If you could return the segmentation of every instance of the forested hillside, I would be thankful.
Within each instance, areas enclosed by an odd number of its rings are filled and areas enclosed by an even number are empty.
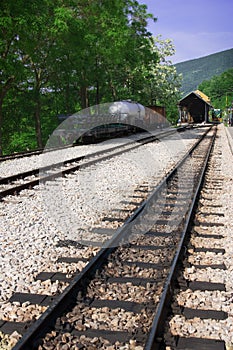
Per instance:
[[[183,77],[182,88],[182,93],[185,95],[191,91],[196,90],[198,86],[205,80],[209,80],[214,76],[219,75],[225,71],[233,67],[233,49],[229,49],[231,50],[227,50],[217,53],[213,54],[197,59],[187,61],[175,64],[176,69],[179,74],[181,73]]]

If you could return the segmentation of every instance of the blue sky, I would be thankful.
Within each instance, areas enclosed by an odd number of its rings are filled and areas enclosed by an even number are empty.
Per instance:
[[[177,53],[171,57],[172,62],[176,63],[205,56],[214,53],[233,48],[233,0],[142,0],[137,0],[141,4],[146,4],[148,8],[148,12],[152,14],[159,19],[154,23],[150,20],[148,29],[154,35],[162,34],[162,39],[168,38],[172,39]]]

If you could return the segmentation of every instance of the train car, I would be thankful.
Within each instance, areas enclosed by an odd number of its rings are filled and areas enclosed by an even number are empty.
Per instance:
[[[220,109],[211,109],[209,113],[209,121],[213,123],[221,123],[222,121],[222,110]]]
[[[54,133],[54,135],[58,144],[63,144],[72,143],[73,138],[75,144],[80,143],[92,143],[115,137],[123,136],[135,133],[139,131],[151,131],[157,128],[168,126],[165,117],[165,107],[151,106],[146,107],[137,102],[126,100],[124,101],[118,101],[89,108],[71,116],[67,120],[62,116],[64,121],[58,129]]]
[[[138,103],[127,100],[125,101],[121,101],[113,102],[109,107],[109,112],[111,116],[114,116],[119,123],[124,123],[130,125],[136,125],[138,126],[143,125],[143,120],[145,120],[145,107]]]
[[[127,100],[123,101],[114,102],[109,108],[110,114],[115,115],[118,119],[120,123],[126,123],[129,125],[139,128],[147,130],[152,130],[158,127],[168,126],[168,123],[166,121],[166,114],[165,107],[153,105],[154,106],[144,106],[137,102]]]
[[[159,128],[169,126],[167,121],[166,118],[166,110],[164,106],[150,105],[148,106],[147,107],[147,115],[148,115],[150,119],[149,120],[150,125],[152,125],[152,127]],[[150,111],[152,110],[153,112]]]

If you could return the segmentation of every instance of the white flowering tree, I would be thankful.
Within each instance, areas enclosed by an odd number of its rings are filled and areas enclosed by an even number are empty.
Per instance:
[[[171,63],[170,57],[175,54],[175,49],[171,39],[162,40],[160,35],[153,38],[153,44],[151,50],[160,58],[156,61],[152,62],[147,66],[139,68],[144,71],[144,76],[145,82],[143,90],[142,89],[141,94],[144,104],[151,105],[156,105],[165,106],[167,111],[167,116],[170,121],[176,122],[177,117],[177,102],[180,98],[181,76],[177,74],[175,66]]]

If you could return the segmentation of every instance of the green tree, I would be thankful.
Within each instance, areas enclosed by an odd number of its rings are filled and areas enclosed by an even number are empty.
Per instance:
[[[24,63],[27,61],[27,57],[21,56],[19,50],[18,44],[19,40],[19,36],[21,32],[21,27],[24,22],[24,15],[26,11],[23,2],[19,1],[3,0],[0,4],[0,9],[1,13],[0,20],[0,156],[2,153],[2,140],[3,116],[3,104],[9,91],[10,91],[16,82],[22,80]]]
[[[233,101],[233,68],[231,68],[220,75],[216,76],[209,80],[203,81],[198,87],[198,89],[204,92],[211,100],[211,104],[216,108],[225,109],[223,108],[230,107]]]
[[[59,58],[60,52],[59,45],[61,42],[61,35],[68,30],[68,22],[72,20],[72,13],[70,9],[63,6],[62,2],[51,0],[45,0],[37,3],[30,21],[30,28],[27,22],[25,31],[19,38],[21,55],[27,57],[27,63],[24,67],[27,74],[27,83],[24,88],[29,89],[33,92],[34,109],[33,113],[34,117],[37,145],[39,148],[43,148],[42,133],[41,118],[42,98],[43,94],[49,93],[50,85],[49,83],[51,78],[54,73],[54,61]]]
[[[151,52],[150,47],[149,38],[153,38],[146,28],[147,19],[153,17],[149,14],[147,14],[145,6],[139,5],[137,1],[114,0],[110,2],[99,2],[95,0],[87,3],[83,1],[78,4],[79,8],[77,20],[81,20],[80,25],[82,42],[80,42],[76,31],[71,27],[66,40],[70,46],[69,55],[71,60],[75,66],[69,86],[69,90],[74,88],[75,85],[80,87],[80,102],[81,108],[85,108],[93,104],[117,99],[126,98],[133,95],[135,90],[135,76],[134,71],[138,65],[155,58],[155,54]],[[79,47],[79,51],[77,56],[77,47]]]
[[[24,90],[26,96],[28,90],[33,90],[34,112],[34,119],[37,143],[37,147],[42,147],[41,118],[40,114],[41,110],[41,97],[43,90],[46,86],[53,71],[53,61],[57,51],[59,33],[67,29],[67,25],[66,21],[70,19],[70,14],[69,10],[63,7],[63,2],[52,0],[30,1],[26,3],[22,0],[17,1],[3,0],[0,5],[1,14],[0,25],[1,34],[0,37],[0,61],[1,67],[0,94],[0,153],[2,153],[3,105],[9,91],[13,89],[20,91]]]
[[[134,0],[115,0],[109,1],[87,0],[35,0],[27,2],[20,0],[2,0],[0,7],[1,14],[0,25],[0,155],[2,151],[2,142],[7,150],[18,150],[24,147],[34,147],[36,142],[37,147],[42,147],[52,129],[57,123],[56,116],[61,113],[69,114],[92,105],[122,99],[132,99],[147,105],[155,102],[161,104],[168,101],[172,94],[176,96],[175,88],[177,84],[175,70],[165,61],[165,56],[171,53],[170,43],[157,44],[147,29],[147,21],[152,18],[156,20],[152,15],[147,13],[147,7]]]

